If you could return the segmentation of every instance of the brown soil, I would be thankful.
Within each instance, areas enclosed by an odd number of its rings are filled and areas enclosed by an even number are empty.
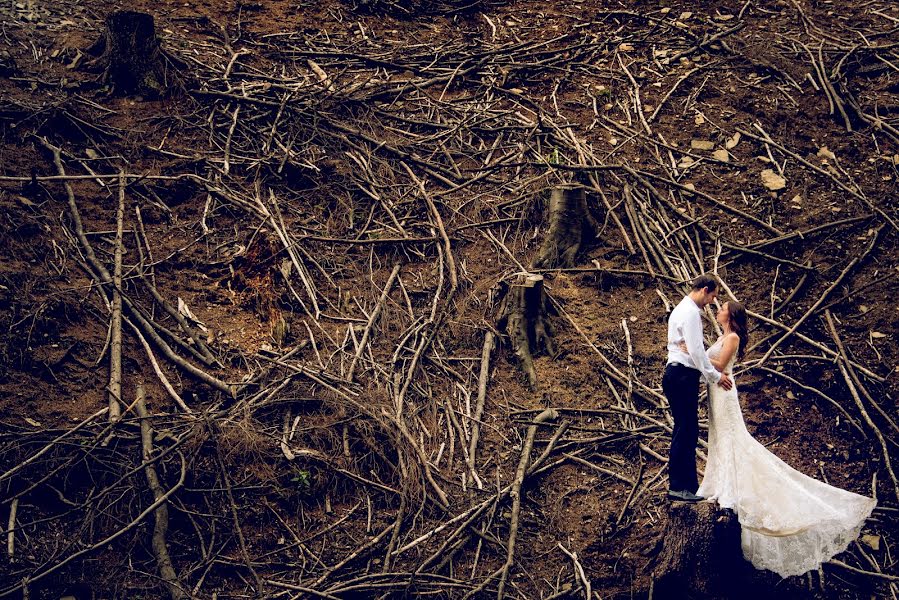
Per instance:
[[[863,532],[880,545],[855,544],[838,559],[859,569],[896,575],[897,497],[874,427],[895,455],[899,433],[864,393],[894,419],[899,388],[897,206],[899,171],[899,8],[887,0],[853,4],[768,0],[744,4],[627,2],[614,10],[594,0],[552,6],[538,2],[437,2],[406,15],[403,1],[137,2],[126,8],[153,13],[164,46],[179,63],[179,88],[155,100],[112,95],[81,53],[101,35],[105,16],[119,3],[7,2],[0,9],[0,469],[3,532],[13,497],[18,505],[14,560],[0,559],[0,595],[34,577],[30,598],[156,598],[164,594],[150,547],[150,517],[99,547],[87,549],[127,526],[153,501],[143,477],[134,413],[108,432],[103,414],[60,443],[53,440],[107,405],[109,308],[75,237],[63,185],[40,138],[60,148],[70,175],[143,174],[127,188],[123,290],[158,324],[187,338],[152,297],[136,264],[152,265],[152,281],[169,304],[184,303],[207,330],[201,336],[221,364],[202,368],[240,388],[233,399],[189,376],[155,349],[161,368],[193,413],[187,416],[167,394],[132,329],[124,328],[123,401],[130,404],[138,382],[148,388],[164,489],[185,481],[170,500],[169,547],[181,581],[198,597],[301,597],[305,588],[341,597],[463,596],[502,565],[512,514],[506,500],[473,526],[451,560],[411,576],[446,540],[441,533],[395,555],[390,554],[512,483],[528,421],[545,407],[557,407],[569,428],[549,459],[560,464],[526,481],[517,550],[506,593],[522,598],[584,597],[583,584],[560,544],[576,555],[600,598],[647,598],[665,524],[667,412],[659,406],[667,302],[677,303],[685,287],[671,272],[651,275],[639,247],[633,252],[597,193],[588,200],[603,230],[581,250],[577,268],[546,273],[558,354],[536,356],[537,388],[530,390],[505,342],[493,355],[476,465],[485,489],[474,488],[460,441],[470,430],[484,333],[493,328],[503,287],[539,249],[549,187],[594,174],[631,237],[623,185],[647,190],[624,170],[585,170],[567,130],[603,165],[623,165],[662,178],[649,181],[681,212],[682,238],[750,309],[790,327],[827,294],[798,332],[836,351],[823,309],[829,310],[848,357],[869,371],[859,398],[874,426],[865,421],[834,357],[791,336],[762,364],[758,362],[784,331],[754,319],[751,351],[737,374],[745,419],[752,434],[797,470],[878,499],[880,506]],[[746,569],[733,597],[862,598],[895,593],[886,580],[827,565],[820,576],[785,580]],[[86,232],[102,262],[112,269],[118,189],[115,178],[71,180]],[[394,264],[403,265],[352,383],[343,378]],[[846,122],[833,111],[803,43],[832,71],[838,94],[859,103]],[[317,292],[319,318],[282,238],[258,208],[282,213],[283,228]],[[712,141],[720,151],[738,130],[767,136],[802,159],[743,135],[723,163],[690,140]],[[432,198],[451,242],[459,284],[447,301],[450,269],[437,225],[416,178]],[[760,248],[769,258],[739,247],[845,220],[829,228]],[[406,438],[394,421],[395,398],[411,368],[402,417]],[[441,508],[416,448],[423,452],[450,506]],[[762,184],[761,170],[784,171],[785,188],[771,192]],[[665,100],[647,135],[634,107],[632,75],[645,119]],[[665,239],[666,248],[695,276],[694,258]],[[547,446],[556,424],[539,427],[534,457]],[[291,462],[280,449],[285,423],[293,430]],[[634,384],[610,379],[603,355]],[[496,113],[479,125],[475,99]],[[661,206],[641,195],[637,211]],[[507,152],[508,163],[479,178]],[[624,401],[639,415],[613,411]]]

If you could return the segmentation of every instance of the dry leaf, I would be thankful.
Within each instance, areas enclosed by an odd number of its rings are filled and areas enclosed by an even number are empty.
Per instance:
[[[713,158],[722,162],[729,162],[730,155],[727,150],[723,149],[717,149],[712,154]]]
[[[690,143],[691,148],[699,150],[710,150],[714,149],[715,145],[713,142],[706,140],[692,139]]]
[[[879,551],[881,538],[879,535],[870,534],[866,534],[861,536],[861,542],[868,546],[871,550],[875,551]]]
[[[833,161],[836,159],[835,154],[829,150],[827,146],[822,146],[817,153],[817,157]]]
[[[177,297],[178,307],[178,312],[189,320],[204,333],[208,331],[204,323],[195,316],[181,297]]]
[[[766,169],[761,172],[761,178],[764,185],[768,190],[775,191],[784,189],[786,186],[786,180],[771,169]]]
[[[737,146],[741,139],[741,133],[736,132],[733,136],[726,141],[725,146],[726,149],[730,150]]]
[[[881,332],[875,331],[871,331],[870,335],[872,339],[880,339],[888,337],[887,334]]]
[[[330,89],[332,86],[329,75],[314,61],[310,59],[306,62],[314,73],[315,73],[319,80],[319,82],[323,84],[326,89]]]

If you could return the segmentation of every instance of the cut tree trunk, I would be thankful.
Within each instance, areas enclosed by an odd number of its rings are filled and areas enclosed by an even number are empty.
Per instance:
[[[537,378],[532,356],[543,347],[551,355],[555,354],[551,338],[552,332],[547,319],[548,305],[543,284],[543,275],[529,274],[519,274],[517,281],[509,289],[500,321],[505,323],[505,331],[509,337],[513,348],[520,361],[532,389],[536,387]]]
[[[159,97],[168,94],[170,86],[170,64],[160,45],[160,41],[156,34],[153,16],[145,13],[132,11],[115,11],[106,17],[106,33],[87,51],[96,54],[103,53],[97,58],[86,66],[93,70],[104,70],[104,80],[115,93],[126,95],[134,94],[149,97]]]
[[[557,187],[552,190],[549,211],[549,229],[541,247],[532,263],[533,267],[539,269],[565,268],[574,266],[575,258],[581,247],[584,236],[594,230],[595,224],[587,208],[585,191],[583,187]]]
[[[522,273],[509,289],[500,312],[499,326],[505,329],[515,353],[518,357],[532,389],[536,388],[537,377],[533,361],[534,354],[544,348],[551,355],[555,354],[551,337],[552,331],[547,317],[550,309],[544,289],[542,274]],[[596,222],[587,208],[585,188],[570,185],[552,188],[549,211],[549,229],[542,245],[532,263],[531,268],[545,270],[572,267],[585,237],[597,230]]]
[[[739,587],[737,583],[745,569],[740,540],[740,526],[734,511],[720,509],[712,503],[696,503],[672,502],[668,510],[668,521],[664,535],[663,546],[653,573],[653,598],[663,599],[672,598],[685,599],[690,598],[713,599],[733,597]]]

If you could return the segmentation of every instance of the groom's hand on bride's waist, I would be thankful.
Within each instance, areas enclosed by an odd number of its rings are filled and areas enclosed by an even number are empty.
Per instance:
[[[718,380],[718,385],[725,390],[730,390],[733,385],[732,381],[726,373],[722,373],[719,382]]]

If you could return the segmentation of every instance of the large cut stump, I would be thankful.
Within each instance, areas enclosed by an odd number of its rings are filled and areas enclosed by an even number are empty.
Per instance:
[[[551,338],[552,331],[547,319],[549,307],[543,285],[544,279],[542,275],[525,273],[518,275],[517,281],[510,286],[500,318],[500,326],[505,325],[505,331],[509,337],[513,350],[518,357],[532,389],[536,387],[537,377],[533,362],[533,355],[543,347],[551,355],[555,354]]]
[[[734,512],[720,509],[712,503],[698,503],[672,502],[668,510],[668,523],[664,534],[663,545],[653,573],[653,597],[659,599],[714,599],[734,597],[745,566],[740,543],[740,525]]]
[[[589,235],[595,228],[594,221],[587,208],[585,191],[583,187],[556,187],[551,192],[549,211],[549,229],[541,247],[532,263],[533,267],[539,269],[567,268],[575,265],[575,258],[581,247],[585,235]]]
[[[157,97],[166,95],[169,90],[172,69],[170,61],[161,48],[160,41],[156,34],[153,15],[132,11],[116,11],[107,16],[105,35],[87,51],[101,56],[86,65],[91,70],[103,70],[104,80],[115,93],[126,95],[136,94],[147,97]]]

